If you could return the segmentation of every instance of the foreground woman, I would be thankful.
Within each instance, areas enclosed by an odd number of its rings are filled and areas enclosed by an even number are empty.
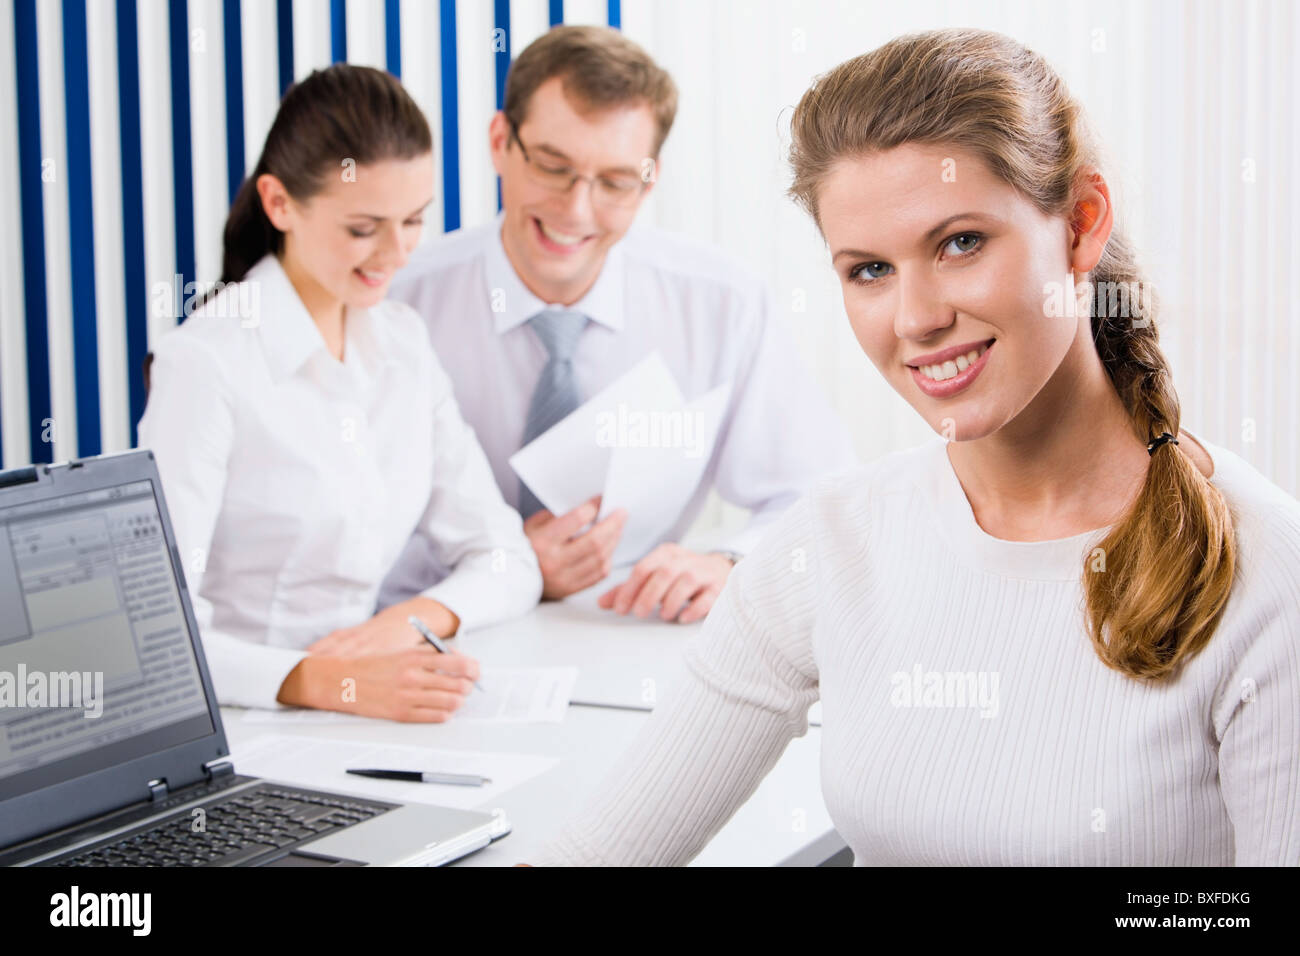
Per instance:
[[[1124,315],[1106,283],[1141,281],[1078,105],[1042,58],[1000,34],[955,29],[903,37],[830,71],[805,94],[792,119],[793,196],[812,214],[828,244],[855,336],[880,373],[942,437],[829,481],[795,506],[736,570],[686,657],[684,677],[598,795],[532,862],[547,864],[682,864],[694,856],[752,792],[822,699],[822,789],[832,820],[861,865],[1300,865],[1300,649],[1300,506],[1236,455],[1180,430],[1180,406],[1157,340],[1150,302]]]

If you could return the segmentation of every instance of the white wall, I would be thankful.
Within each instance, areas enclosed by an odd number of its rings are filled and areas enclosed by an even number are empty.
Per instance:
[[[1184,426],[1241,454],[1290,493],[1300,495],[1297,429],[1300,395],[1291,371],[1300,365],[1300,307],[1288,287],[1299,263],[1294,224],[1300,220],[1296,67],[1289,53],[1300,46],[1300,15],[1290,0],[1237,3],[1111,0],[1057,6],[1032,0],[904,5],[822,0],[622,0],[622,28],[673,73],[681,91],[680,113],[663,155],[660,180],[643,218],[725,246],[768,276],[800,347],[868,458],[927,437],[929,429],[875,373],[850,334],[825,248],[810,223],[784,196],[789,176],[784,156],[790,110],[815,75],[900,33],[946,25],[971,25],[1004,31],[1048,56],[1083,101],[1109,150],[1119,215],[1142,250],[1163,299],[1162,336],[1183,401]],[[129,324],[147,321],[150,341],[175,321],[123,314],[121,194],[117,186],[117,38],[103,0],[88,0],[100,421],[78,421],[68,298],[70,233],[79,222],[62,181],[43,187],[50,367],[35,377],[27,355],[19,190],[28,180],[7,176],[0,211],[0,436],[4,467],[86,452],[85,435],[96,435],[104,452],[129,446],[128,377],[138,374],[121,341]],[[215,280],[226,191],[223,0],[186,0],[191,35],[188,89],[176,90],[167,37],[172,2],[141,0],[137,7],[146,274],[150,284],[174,274],[178,217],[173,189],[171,96],[189,97],[194,199],[190,210],[199,280]],[[495,98],[491,0],[456,0],[461,224],[480,224],[495,213],[495,184],[487,158],[486,127]],[[275,2],[242,0],[241,33],[246,165],[253,163],[279,97]],[[402,77],[430,119],[442,165],[439,2],[400,0]],[[37,0],[43,157],[64,151],[61,18],[52,0]],[[18,169],[15,8],[0,8],[0,159]],[[331,21],[329,0],[292,0],[296,77],[330,60]],[[381,0],[346,0],[349,60],[384,65],[386,4]],[[49,380],[51,407],[68,422],[55,449],[43,448],[28,419],[33,377]],[[516,53],[548,24],[547,0],[511,0],[512,47]],[[606,0],[567,0],[565,22],[605,23],[610,11]],[[427,221],[437,230],[446,198],[440,176],[437,208]]]

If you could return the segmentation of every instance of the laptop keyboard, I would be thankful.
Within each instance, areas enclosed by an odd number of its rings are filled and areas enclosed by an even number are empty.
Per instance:
[[[241,864],[273,851],[287,849],[311,839],[355,825],[391,809],[392,805],[262,784],[226,799],[202,806],[203,817],[188,813],[146,829],[51,862],[52,866],[94,867],[103,866],[227,866]]]

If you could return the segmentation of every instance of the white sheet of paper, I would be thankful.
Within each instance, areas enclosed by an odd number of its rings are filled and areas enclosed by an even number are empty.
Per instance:
[[[265,733],[236,748],[231,757],[237,772],[303,786],[359,794],[390,801],[426,803],[461,809],[480,807],[506,791],[556,766],[558,759],[539,755],[447,750]],[[492,781],[480,787],[374,779],[345,773],[348,768],[404,769],[481,775]]]
[[[484,670],[479,681],[485,689],[471,691],[460,709],[455,712],[453,719],[495,723],[527,722],[536,723],[558,723],[564,720],[574,686],[578,678],[578,667],[554,667],[550,668],[497,668]]]
[[[564,514],[601,492],[604,488],[613,448],[604,441],[611,422],[617,423],[621,405],[625,419],[629,409],[669,412],[682,406],[685,398],[659,353],[656,351],[509,458],[510,464],[546,508],[556,515]]]
[[[624,439],[614,449],[603,489],[600,518],[620,507],[627,510],[627,521],[612,560],[615,565],[637,561],[649,551],[666,529],[675,524],[697,487],[710,458],[733,389],[729,382],[674,410],[656,422],[653,418],[631,420],[622,429]]]
[[[487,723],[562,723],[579,673],[576,667],[518,668],[483,668],[479,681],[484,689],[471,691],[464,703],[453,715],[453,720]],[[288,710],[249,709],[242,717],[242,722],[264,724],[321,724],[354,722],[375,719],[336,711],[301,708]]]

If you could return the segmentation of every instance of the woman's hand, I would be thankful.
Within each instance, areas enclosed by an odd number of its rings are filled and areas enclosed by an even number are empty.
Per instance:
[[[282,703],[410,722],[444,722],[463,704],[480,672],[476,659],[458,653],[442,654],[421,640],[421,646],[348,656],[325,654],[312,654],[302,660],[283,682],[277,699]]]
[[[439,602],[426,598],[418,597],[389,607],[362,624],[333,631],[307,648],[309,654],[321,654],[346,657],[392,652],[428,645],[424,638],[407,620],[412,615],[418,616],[438,637],[450,637],[459,628],[459,618]]]

